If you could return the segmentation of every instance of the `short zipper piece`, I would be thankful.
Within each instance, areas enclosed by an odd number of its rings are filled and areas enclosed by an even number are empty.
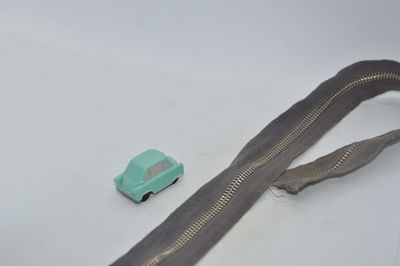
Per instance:
[[[322,171],[318,172],[318,174],[304,178],[307,179],[311,179],[316,178],[331,172],[335,171],[341,167],[347,160],[352,153],[362,144],[368,142],[366,141],[361,141],[353,144],[349,147],[339,160],[337,160],[335,164],[334,164],[330,167]]]
[[[235,175],[224,191],[221,194],[216,202],[207,210],[202,213],[199,218],[188,227],[174,240],[167,247],[144,263],[143,266],[155,266],[161,262],[169,256],[185,246],[207,223],[217,216],[232,198],[242,183],[256,170],[264,166],[277,156],[283,151],[303,133],[311,125],[316,121],[327,108],[339,98],[355,87],[370,82],[380,80],[395,80],[400,81],[400,74],[383,72],[384,73],[376,73],[364,76],[356,79],[341,88],[335,93],[328,98],[325,102],[315,108],[300,122],[281,140],[259,158],[241,168]]]

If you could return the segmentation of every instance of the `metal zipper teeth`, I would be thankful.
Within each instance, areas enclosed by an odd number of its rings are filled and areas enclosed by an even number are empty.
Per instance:
[[[400,74],[383,72],[385,73],[376,73],[364,76],[353,81],[341,88],[324,102],[324,103],[314,109],[308,114],[304,118],[293,130],[263,155],[254,161],[241,168],[236,174],[224,191],[219,197],[217,201],[207,210],[201,214],[199,218],[186,229],[165,249],[151,258],[142,265],[147,266],[154,266],[158,264],[167,257],[183,247],[210,221],[221,212],[221,211],[231,199],[241,185],[254,171],[267,164],[278,155],[300,136],[336,99],[342,96],[353,88],[368,82],[380,80],[400,80]]]

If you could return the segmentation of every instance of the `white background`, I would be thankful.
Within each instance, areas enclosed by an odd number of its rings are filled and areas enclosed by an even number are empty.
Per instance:
[[[400,60],[400,1],[340,1],[160,1],[0,1],[0,265],[107,265],[131,248],[195,191],[227,166],[245,143],[273,119],[343,67],[359,60],[384,58]],[[400,265],[400,239],[399,146],[392,146],[371,164],[343,178],[334,179],[306,189],[295,197],[279,191],[281,198],[276,198],[268,191],[226,236],[200,261],[198,265],[353,265]],[[400,95],[391,93],[362,104],[293,165],[308,162],[351,142],[378,135],[400,127]],[[123,171],[130,159],[148,148],[159,149],[184,163],[186,172],[179,182],[138,206],[115,190],[113,178]]]

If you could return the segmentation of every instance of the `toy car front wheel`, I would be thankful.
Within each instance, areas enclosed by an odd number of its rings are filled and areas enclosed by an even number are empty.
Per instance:
[[[141,201],[143,202],[147,200],[149,198],[150,194],[150,192],[149,192],[144,195],[143,196]]]
[[[176,178],[172,183],[173,184],[175,184],[178,180],[180,178]]]

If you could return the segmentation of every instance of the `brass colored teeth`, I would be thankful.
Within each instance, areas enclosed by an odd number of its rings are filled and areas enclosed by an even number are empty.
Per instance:
[[[288,145],[295,141],[309,126],[313,124],[316,119],[320,117],[323,112],[333,103],[339,98],[355,87],[370,82],[380,80],[395,80],[400,81],[400,74],[383,72],[384,73],[375,73],[358,78],[347,84],[331,96],[323,103],[315,108],[308,114],[281,140],[263,155],[259,158],[240,169],[219,197],[217,201],[207,210],[201,214],[199,218],[194,222],[167,247],[161,252],[151,258],[142,265],[147,266],[154,266],[158,264],[164,259],[183,247],[211,220],[218,215],[221,211],[231,199],[244,181],[255,171],[268,163],[286,149]],[[354,150],[359,144],[348,150],[339,161],[327,171],[332,171],[338,168]]]

